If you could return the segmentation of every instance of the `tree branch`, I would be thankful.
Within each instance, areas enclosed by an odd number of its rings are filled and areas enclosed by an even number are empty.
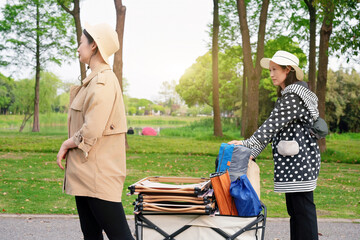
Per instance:
[[[74,10],[75,9],[71,10],[67,7],[64,5],[63,1],[59,0],[57,0],[57,2],[65,11],[73,16],[74,16]]]

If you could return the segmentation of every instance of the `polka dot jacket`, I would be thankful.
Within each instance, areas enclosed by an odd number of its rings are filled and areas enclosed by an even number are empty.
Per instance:
[[[317,96],[309,90],[305,82],[300,81],[286,87],[281,93],[282,94],[275,103],[275,107],[268,118],[250,138],[243,141],[244,146],[251,148],[253,157],[257,157],[270,141],[272,144],[272,149],[274,161],[274,188],[275,192],[303,192],[312,191],[316,188],[316,184],[320,168],[320,154],[318,145],[315,138],[311,136],[306,126],[310,125],[319,117]]]

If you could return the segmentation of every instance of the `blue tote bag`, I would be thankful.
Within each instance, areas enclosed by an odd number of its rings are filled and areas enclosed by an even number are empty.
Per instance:
[[[230,194],[233,198],[238,212],[238,215],[244,217],[251,216],[255,216],[259,215],[262,210],[261,204],[259,199],[249,180],[246,175],[242,175],[236,180],[232,182],[231,183],[230,190]]]

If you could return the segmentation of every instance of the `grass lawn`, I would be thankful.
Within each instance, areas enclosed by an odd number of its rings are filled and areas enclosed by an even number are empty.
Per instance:
[[[0,135],[0,211],[7,213],[56,214],[76,214],[74,198],[62,193],[63,171],[56,166],[56,154],[62,142],[67,136],[65,132],[45,133],[22,133],[3,131]],[[228,141],[227,137],[220,139],[207,136],[202,137],[155,136],[157,137],[129,135],[128,140],[130,147],[127,154],[127,176],[123,193],[123,203],[127,214],[132,214],[133,207],[132,203],[136,196],[126,196],[127,186],[147,176],[167,176],[208,177],[214,170],[214,162],[221,142]],[[327,142],[330,152],[324,154],[318,186],[315,192],[315,199],[319,217],[328,218],[359,218],[360,186],[360,167],[359,160],[360,156],[358,148],[360,142],[358,134],[353,136],[330,137]],[[273,163],[269,146],[261,155],[257,161],[261,169],[261,198],[268,208],[268,217],[287,217],[284,194],[273,193]]]

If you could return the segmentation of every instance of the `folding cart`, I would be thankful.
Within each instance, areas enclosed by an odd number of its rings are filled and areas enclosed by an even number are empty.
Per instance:
[[[258,216],[250,217],[245,217],[218,215],[214,213],[214,204],[210,179],[202,178],[157,177],[147,177],[128,187],[132,194],[140,194],[134,203],[136,240],[157,240],[161,239],[170,240],[218,240],[222,239],[237,240],[264,240],[264,235],[266,223],[266,206],[262,203],[262,211]]]
[[[217,215],[207,215],[162,213],[145,212],[143,211],[135,214],[135,222],[136,240],[158,240],[162,239],[167,240],[221,240],[225,239],[230,240],[264,240],[265,229],[266,225],[266,206],[262,204],[263,211],[256,217],[241,217]]]

